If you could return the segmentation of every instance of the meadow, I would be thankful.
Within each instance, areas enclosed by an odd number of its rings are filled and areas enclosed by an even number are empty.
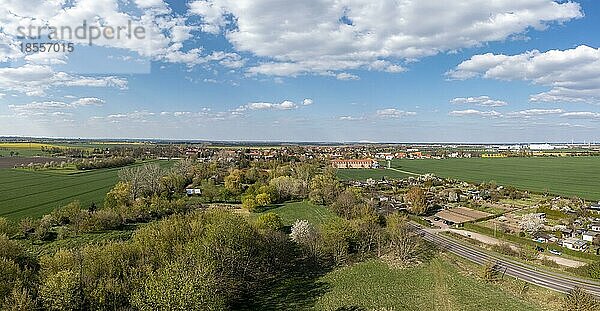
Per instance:
[[[398,268],[392,268],[387,264],[378,260],[364,262],[332,271],[319,279],[319,283],[328,290],[316,301],[315,309],[322,310],[469,310],[477,311],[482,310],[508,310],[512,311],[523,310],[535,310],[546,309],[546,305],[537,305],[530,299],[525,299],[514,294],[508,290],[514,280],[504,280],[502,284],[497,285],[486,283],[473,276],[465,275],[464,267],[459,267],[447,257],[441,256],[415,267],[402,269]],[[544,304],[556,299],[555,295],[551,293],[543,293],[550,296]],[[537,288],[531,290],[538,292]]]
[[[301,201],[299,202],[288,202],[276,207],[267,209],[261,213],[254,214],[255,218],[262,213],[271,212],[275,213],[281,217],[285,226],[290,226],[297,220],[307,220],[311,223],[318,226],[330,220],[339,217],[328,208],[324,206],[315,205],[306,201]]]
[[[376,180],[381,180],[382,178],[393,179],[402,179],[410,176],[411,175],[400,172],[392,170],[382,169],[338,169],[336,173],[338,178],[341,180],[366,180],[370,178]]]
[[[501,158],[495,159],[485,158],[430,160],[392,160],[392,166],[398,169],[420,174],[432,173],[438,176],[452,178],[472,182],[485,182],[494,181],[502,185],[512,185],[520,189],[538,192],[546,192],[557,195],[581,197],[590,200],[600,200],[600,157],[555,157],[517,158]]]

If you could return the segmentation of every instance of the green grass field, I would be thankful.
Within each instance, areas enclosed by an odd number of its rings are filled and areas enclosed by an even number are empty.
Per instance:
[[[273,212],[279,215],[286,226],[292,225],[297,220],[307,220],[311,223],[317,226],[327,221],[339,217],[327,207],[315,205],[309,202],[303,201],[301,202],[290,202],[278,207],[272,208],[262,212],[262,213]]]
[[[405,178],[410,176],[409,174],[405,174],[397,171],[384,169],[338,169],[336,173],[338,178],[341,180],[365,180],[371,178],[376,180],[380,180],[384,177],[390,179],[400,179]]]
[[[94,202],[98,205],[102,205],[105,196],[118,180],[118,169],[101,170],[72,175],[32,172],[22,170],[4,169],[0,171],[0,216],[15,220],[26,217],[38,217],[48,213],[55,208],[76,200],[80,201],[83,206],[87,206]]]
[[[470,310],[476,311],[483,310],[539,310],[539,306],[514,295],[508,291],[503,290],[502,285],[487,284],[475,277],[463,275],[454,264],[443,258],[436,258],[431,261],[414,268],[402,269],[391,268],[385,263],[374,260],[339,269],[331,272],[318,280],[328,286],[328,291],[316,301],[315,309],[320,310]]]
[[[93,202],[100,206],[102,205],[106,194],[118,181],[118,173],[120,168],[87,171],[80,171],[68,174],[62,172],[44,171],[36,172],[19,169],[0,169],[0,217],[16,220],[26,217],[40,217],[56,208],[77,200],[86,208]],[[172,166],[171,162],[161,161],[160,165],[164,167]]]
[[[396,160],[391,163],[395,168],[419,174],[433,173],[439,176],[454,178],[471,182],[495,181],[499,184],[515,186],[522,189],[568,196],[577,196],[591,200],[600,200],[600,157],[579,157],[543,158],[507,158],[489,159],[483,158],[461,159],[427,160]]]

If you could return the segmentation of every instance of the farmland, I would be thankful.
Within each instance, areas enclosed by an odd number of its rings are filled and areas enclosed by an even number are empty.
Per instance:
[[[119,168],[112,169],[102,169],[87,171],[76,171],[69,173],[58,171],[32,171],[17,169],[0,169],[0,216],[15,220],[26,217],[40,217],[55,208],[77,200],[85,207],[95,202],[98,206],[102,206],[106,193],[117,183]],[[160,162],[161,167],[169,167],[173,162]]]
[[[408,177],[410,175],[400,172],[392,170],[380,169],[338,169],[337,172],[337,177],[342,180],[365,180],[371,178],[376,180],[380,180],[384,177],[390,179],[400,179]]]
[[[106,193],[113,187],[118,178],[118,169],[100,170],[70,175],[7,169],[0,169],[0,216],[11,219],[19,219],[25,217],[39,217],[58,207],[78,199],[84,207],[94,202],[98,205],[102,204]]]
[[[494,181],[502,185],[513,185],[521,189],[567,196],[577,196],[591,200],[600,200],[600,157],[567,157],[557,158],[546,157],[542,158],[508,158],[490,159],[482,158],[462,159],[426,160],[396,160],[392,162],[394,168],[421,174],[432,173],[442,177],[454,178],[471,182],[479,182]]]

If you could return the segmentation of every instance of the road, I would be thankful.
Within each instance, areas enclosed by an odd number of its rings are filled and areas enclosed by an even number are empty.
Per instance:
[[[600,298],[600,282],[592,281],[553,272],[502,257],[498,255],[492,255],[475,246],[464,244],[454,239],[434,233],[428,231],[419,227],[417,227],[421,235],[424,239],[433,243],[448,251],[481,265],[490,262],[494,262],[497,266],[499,271],[508,275],[542,287],[548,288],[559,292],[566,293],[575,287],[579,287]]]

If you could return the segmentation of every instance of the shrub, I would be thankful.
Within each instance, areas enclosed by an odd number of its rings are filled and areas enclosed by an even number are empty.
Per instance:
[[[149,274],[149,275],[143,282],[139,291],[134,294],[132,300],[132,304],[140,310],[221,310],[226,309],[225,304],[225,300],[219,293],[215,292],[216,288],[216,282],[210,270],[203,266],[188,266],[179,262],[176,262]]]
[[[498,281],[499,277],[499,272],[497,268],[495,263],[488,261],[483,265],[481,269],[480,276],[485,282],[494,282]]]
[[[19,266],[13,261],[9,259],[4,258],[0,258],[0,302],[3,301],[6,296],[12,291],[13,287],[19,278],[20,272]]]
[[[44,305],[48,310],[59,311],[65,311],[78,310],[82,309],[83,303],[79,283],[79,275],[69,270],[64,270],[51,275],[45,279],[40,288],[39,295]]]
[[[564,310],[569,311],[594,311],[600,309],[600,303],[594,296],[578,287],[576,287],[568,293],[565,297],[563,302]]]
[[[89,218],[90,225],[89,228],[95,231],[100,231],[117,229],[122,226],[122,221],[121,217],[115,210],[109,209],[101,209],[92,214]]]
[[[10,237],[16,233],[16,229],[11,222],[10,223],[7,219],[0,217],[0,235],[4,234]]]
[[[279,231],[280,230],[284,227],[283,222],[281,218],[278,214],[271,212],[270,212],[260,215],[256,221],[257,226],[261,229],[266,229],[275,231]]]

